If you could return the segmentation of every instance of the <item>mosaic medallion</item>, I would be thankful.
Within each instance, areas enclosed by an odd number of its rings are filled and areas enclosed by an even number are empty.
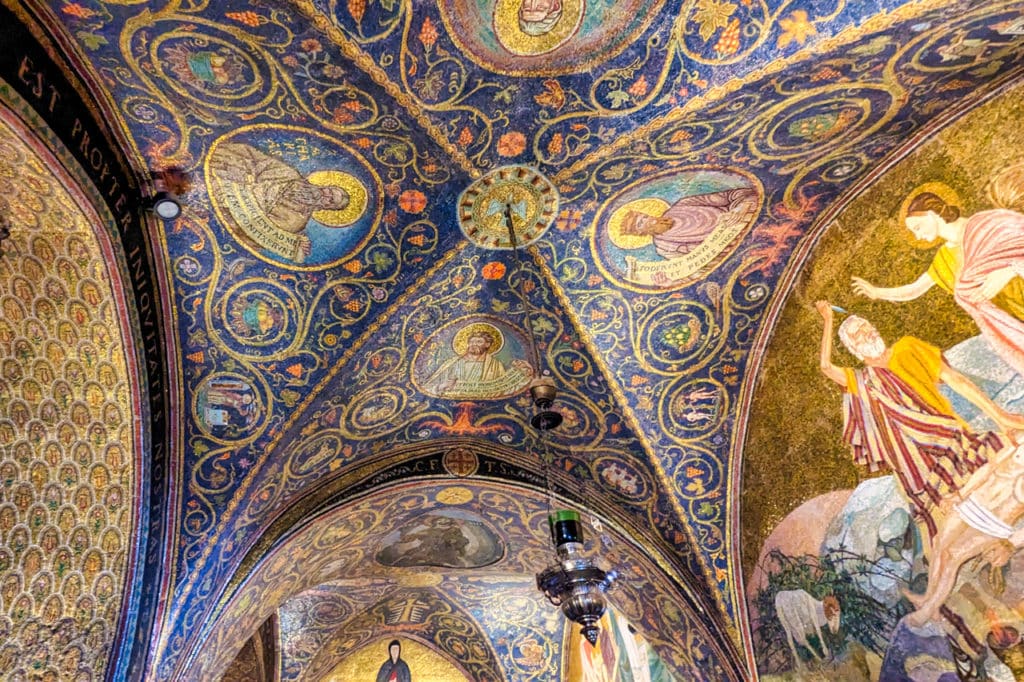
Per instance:
[[[740,173],[716,169],[692,168],[665,172],[637,181],[610,199],[597,215],[592,241],[593,251],[602,271],[623,287],[639,290],[664,290],[680,288],[711,272],[732,253],[758,215],[764,194],[756,180]]]
[[[459,225],[466,237],[476,245],[489,249],[508,249],[512,247],[505,220],[506,207],[510,207],[517,242],[520,246],[529,244],[538,239],[549,228],[557,214],[559,199],[556,189],[548,179],[534,169],[526,166],[512,165],[497,169],[479,179],[463,192],[459,199],[458,208]]]

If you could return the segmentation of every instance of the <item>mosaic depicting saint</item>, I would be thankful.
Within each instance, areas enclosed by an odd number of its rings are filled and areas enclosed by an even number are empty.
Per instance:
[[[632,237],[649,237],[661,257],[668,259],[678,258],[694,250],[725,220],[735,220],[749,212],[751,204],[758,198],[752,188],[739,188],[686,197],[660,210],[658,203],[638,201],[636,207],[626,207],[620,229],[622,235]]]
[[[472,61],[495,73],[540,76],[552,76],[585,72],[595,64],[612,60],[633,44],[659,13],[663,1],[645,2],[638,0],[439,0],[438,4],[449,35],[463,54]]]
[[[1017,209],[1024,207],[1024,163],[1016,163],[996,175],[989,187],[990,199],[998,208],[978,212],[971,216],[964,215],[954,191],[939,182],[923,185],[904,202],[905,226],[916,239],[927,244],[942,243],[927,270],[911,283],[893,287],[876,286],[859,277],[852,278],[855,293],[877,300],[900,302],[915,300],[935,286],[952,294],[960,307],[970,315],[993,350],[1019,374],[1024,374],[1024,230],[1024,214]]]
[[[508,52],[518,55],[541,55],[553,51],[574,36],[578,30],[586,10],[584,0],[515,0],[511,2],[499,0],[495,5],[493,30],[498,41]]]
[[[936,510],[944,501],[963,487],[971,475],[1011,442],[1006,434],[1024,429],[1024,418],[1000,408],[970,380],[947,364],[938,348],[909,335],[888,347],[873,325],[859,316],[851,315],[839,326],[838,335],[848,350],[865,364],[861,369],[837,367],[832,361],[833,308],[825,301],[818,301],[816,307],[824,322],[820,351],[820,370],[843,389],[844,441],[850,446],[855,462],[873,472],[883,469],[892,470],[931,538],[937,533]],[[998,426],[997,432],[974,433],[953,409],[951,403],[939,389],[943,384],[973,403]]]
[[[205,381],[197,393],[197,408],[201,423],[210,429],[229,428],[249,428],[257,421],[261,413],[260,403],[253,389],[246,381],[221,377]]]
[[[696,171],[671,174],[638,183],[611,202],[605,217],[598,217],[595,236],[598,253],[611,273],[635,284],[664,288],[680,284],[727,255],[726,251],[752,222],[758,209],[760,194],[745,178],[725,172]]]
[[[405,661],[401,659],[401,644],[399,640],[394,640],[390,642],[388,647],[389,657],[382,665],[377,673],[376,682],[412,682],[411,672]]]
[[[239,238],[250,245],[286,262],[302,264],[310,260],[324,260],[316,251],[317,244],[310,236],[314,225],[332,232],[353,226],[366,212],[368,200],[367,189],[355,175],[339,170],[319,170],[304,175],[294,165],[251,144],[240,142],[222,142],[214,148],[209,157],[209,177],[212,198],[224,207],[229,223],[237,228]]]
[[[526,360],[514,358],[507,364],[498,358],[498,353],[505,347],[506,339],[501,330],[488,322],[472,322],[461,327],[452,337],[451,350],[455,353],[440,364],[422,384],[422,389],[428,394],[446,398],[469,399],[488,399],[511,395],[525,387],[533,376],[533,369]]]

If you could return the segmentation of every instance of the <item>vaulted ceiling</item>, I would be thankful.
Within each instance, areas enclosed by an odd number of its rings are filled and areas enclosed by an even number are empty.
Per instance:
[[[828,220],[917,144],[1021,76],[1024,58],[1020,2],[563,1],[562,16],[546,33],[524,32],[511,0],[142,3],[130,0],[24,3],[3,0],[1,175],[12,236],[3,246],[3,358],[16,360],[0,403],[5,467],[0,510],[12,509],[0,552],[1,627],[14,634],[2,654],[13,662],[35,648],[34,629],[65,624],[68,635],[41,665],[58,669],[77,636],[82,669],[138,679],[217,679],[270,616],[281,627],[281,679],[318,679],[362,646],[402,632],[456,663],[469,679],[550,679],[564,648],[562,622],[537,594],[531,577],[551,559],[543,521],[552,495],[593,520],[593,547],[625,568],[618,604],[681,679],[746,679],[753,667],[741,589],[739,487],[746,422],[761,357],[796,275]],[[396,534],[428,519],[459,519],[486,534],[496,553],[467,566],[383,559]],[[629,233],[625,211],[670,212],[701,194],[730,198],[728,214],[687,253],[672,253],[672,238]],[[542,442],[530,425],[531,337],[555,382],[565,423]],[[158,171],[179,168],[191,179],[180,218],[163,223],[139,208]],[[37,503],[84,584],[72,600],[32,515]],[[38,374],[25,378],[50,345],[87,367],[52,364],[70,388],[66,405]],[[490,375],[468,380],[458,367],[473,334],[490,339]],[[17,527],[50,566],[34,594],[24,548],[11,552]],[[68,413],[68,441],[36,475],[64,421],[42,415],[51,402]],[[508,202],[527,248],[512,252],[501,221]],[[82,594],[94,601],[89,617],[74,613]],[[73,245],[71,233],[84,223],[94,230]],[[90,534],[73,547],[78,524]]]

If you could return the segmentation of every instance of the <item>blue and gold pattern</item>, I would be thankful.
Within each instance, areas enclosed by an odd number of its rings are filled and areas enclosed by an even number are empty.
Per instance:
[[[263,536],[302,496],[411,445],[445,437],[540,452],[526,421],[532,407],[521,393],[526,367],[499,388],[433,376],[460,353],[455,337],[464,326],[488,325],[504,378],[525,355],[526,339],[539,338],[542,364],[559,382],[565,424],[553,438],[546,464],[566,485],[607,494],[597,510],[665,557],[664,569],[704,610],[688,644],[710,653],[703,635],[742,647],[744,618],[738,591],[738,477],[754,341],[775,323],[765,312],[789,287],[788,263],[811,247],[811,227],[886,163],[949,118],[1021,75],[1022,35],[998,28],[1020,19],[1019,2],[883,3],[694,0],[650,4],[565,0],[557,28],[535,36],[523,29],[513,2],[350,0],[345,2],[140,4],[81,0],[51,3],[47,16],[101,91],[98,97],[142,167],[182,166],[195,180],[182,217],[159,236],[170,328],[180,350],[171,522],[153,537],[168,544],[165,593],[148,651],[134,664],[172,680],[220,641],[208,617],[230,600],[254,551],[275,561],[279,547]],[[505,167],[543,174],[553,185],[538,213],[554,224],[538,229],[523,268],[507,253],[465,242],[457,197]],[[670,238],[628,233],[627,210],[661,218],[689,198],[741,193],[690,252],[668,255]],[[513,670],[511,660],[532,660],[534,633],[524,619],[479,668]],[[745,678],[743,656],[731,649],[709,654],[724,680]],[[523,290],[537,309],[528,325]],[[546,642],[540,655],[557,657],[555,643]],[[240,617],[226,628],[260,624]],[[456,609],[456,595],[435,602]]]

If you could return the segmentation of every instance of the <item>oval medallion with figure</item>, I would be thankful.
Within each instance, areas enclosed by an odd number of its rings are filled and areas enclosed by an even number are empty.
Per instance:
[[[218,218],[235,237],[258,256],[276,264],[306,269],[327,267],[344,261],[359,251],[371,235],[382,210],[382,194],[380,180],[373,168],[358,154],[343,144],[315,131],[285,126],[267,126],[259,125],[240,129],[214,142],[208,156],[205,171],[210,198]]]
[[[456,320],[444,326],[422,344],[415,354],[412,364],[413,384],[428,396],[462,400],[507,398],[523,390],[533,378],[534,372],[528,361],[528,345],[522,333],[498,319],[485,316],[471,316]]]
[[[662,290],[682,287],[714,269],[731,254],[757,216],[764,193],[754,178],[727,171],[705,169],[671,170],[628,186],[606,204],[597,214],[592,244],[597,262],[606,275],[625,287],[646,290]]]
[[[264,402],[260,394],[248,379],[239,375],[223,373],[217,373],[202,380],[196,390],[194,401],[194,409],[196,422],[204,432],[213,437],[224,440],[238,440],[244,438],[253,432],[264,415]]]
[[[506,75],[555,75],[585,71],[591,64],[612,59],[633,42],[659,12],[662,2],[646,3],[636,0],[615,1],[611,0],[440,0],[441,15],[450,36],[466,55],[485,68]]]

